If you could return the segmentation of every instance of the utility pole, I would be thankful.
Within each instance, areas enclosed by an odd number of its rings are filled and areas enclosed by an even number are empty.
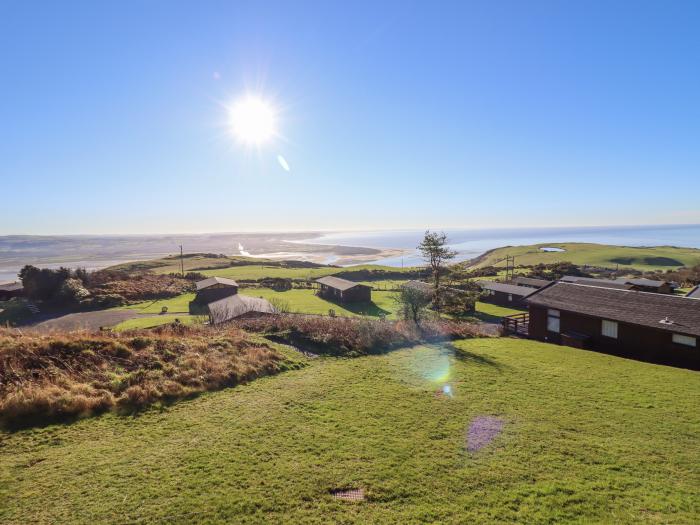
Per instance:
[[[181,274],[183,278],[185,274],[184,271],[184,267],[183,250],[183,246],[181,245],[179,245],[180,249],[180,254],[181,270]]]

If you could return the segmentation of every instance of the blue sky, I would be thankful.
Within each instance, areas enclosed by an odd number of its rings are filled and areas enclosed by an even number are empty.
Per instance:
[[[4,198],[0,207],[0,234],[211,232],[218,231],[542,226],[673,223],[700,223],[700,31],[699,2],[210,2],[38,2],[5,0],[0,7],[0,175]],[[281,136],[253,150],[237,143],[228,131],[226,107],[248,91],[275,103]],[[276,161],[283,154],[291,168],[287,173]]]

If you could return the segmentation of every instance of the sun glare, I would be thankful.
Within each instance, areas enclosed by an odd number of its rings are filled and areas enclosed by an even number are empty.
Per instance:
[[[269,140],[276,133],[275,124],[275,113],[271,105],[259,98],[254,96],[249,96],[236,102],[229,110],[229,118],[232,131],[237,140],[246,145],[259,145]]]

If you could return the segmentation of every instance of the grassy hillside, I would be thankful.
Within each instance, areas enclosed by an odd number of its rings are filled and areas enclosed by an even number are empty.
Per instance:
[[[0,434],[0,522],[101,523],[123,522],[330,523],[393,523],[538,522],[695,523],[700,512],[699,420],[700,374],[598,354],[515,339],[478,339],[457,343],[455,348],[429,346],[355,359],[314,359],[308,367],[129,417],[109,414],[71,424]],[[502,418],[504,431],[489,445],[474,453],[467,450],[470,423],[482,415]],[[338,502],[329,495],[334,488],[364,488],[367,500],[359,503]],[[440,393],[446,383],[452,387],[452,397]]]
[[[646,271],[673,269],[683,266],[692,266],[700,263],[700,249],[669,247],[628,247],[587,243],[544,243],[540,244],[498,248],[488,253],[475,262],[474,267],[494,266],[504,266],[505,262],[501,260],[507,255],[515,256],[515,265],[531,265],[541,263],[553,263],[563,261],[567,261],[580,265],[587,265],[614,268],[619,265],[621,268],[628,267]],[[547,252],[540,250],[547,247],[560,248],[564,252]]]

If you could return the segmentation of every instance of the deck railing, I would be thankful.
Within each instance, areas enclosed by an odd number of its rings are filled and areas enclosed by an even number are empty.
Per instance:
[[[526,336],[528,335],[529,313],[525,312],[523,313],[515,314],[501,318],[504,331],[506,334],[510,334]]]

